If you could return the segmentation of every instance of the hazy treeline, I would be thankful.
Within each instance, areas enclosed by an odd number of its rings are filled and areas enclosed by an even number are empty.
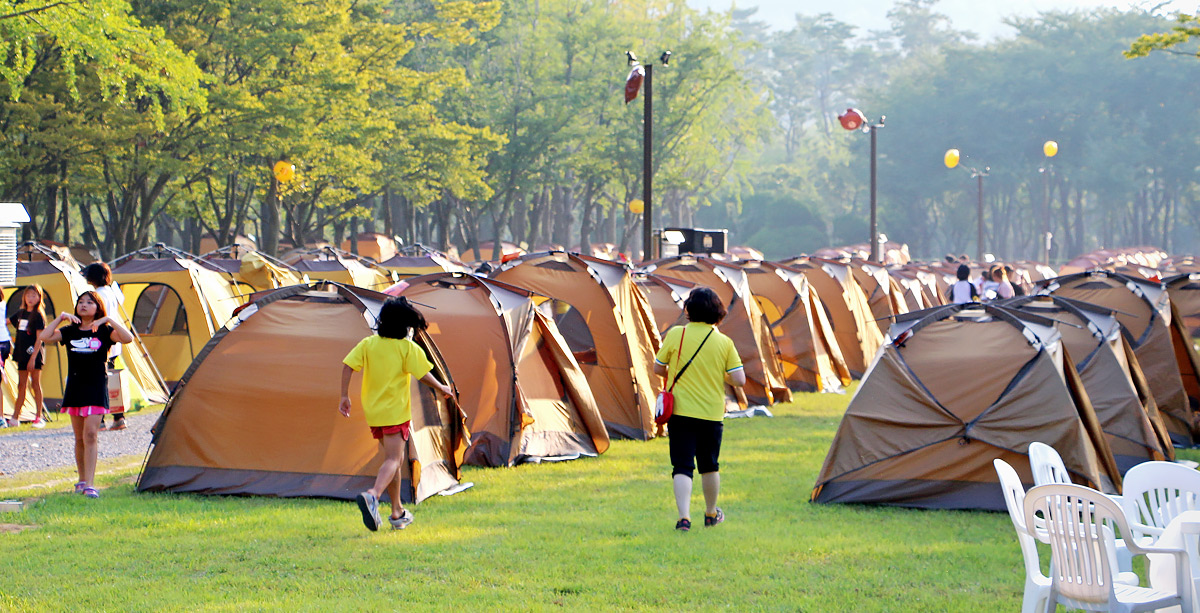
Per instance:
[[[655,200],[662,224],[729,226],[734,240],[782,256],[867,238],[868,136],[842,130],[835,117],[850,105],[888,121],[879,132],[881,230],[922,256],[974,251],[976,184],[969,173],[942,166],[944,150],[959,148],[966,167],[986,167],[987,250],[1009,257],[1037,257],[1039,236],[1049,224],[1058,258],[1103,245],[1150,243],[1178,252],[1196,249],[1198,212],[1194,131],[1197,59],[1160,53],[1131,61],[1121,55],[1140,34],[1170,29],[1170,19],[1139,12],[1054,13],[1014,22],[1018,35],[984,44],[950,28],[931,0],[901,0],[889,14],[890,30],[866,33],[830,17],[798,15],[788,29],[770,29],[750,12],[700,13],[679,2],[313,0],[91,0],[30,6],[10,0],[0,14],[5,53],[0,72],[0,198],[24,202],[35,216],[27,235],[95,246],[108,258],[160,239],[194,249],[205,232],[228,244],[237,233],[253,235],[266,249],[370,229],[438,247],[468,248],[497,237],[529,245],[638,244],[638,222],[627,203],[641,194],[641,99],[623,104],[626,49],[655,65]],[[296,178],[280,184],[270,170],[281,158],[296,165]],[[1050,161],[1041,154],[1044,140],[1058,140],[1061,153]],[[656,65],[664,50],[672,51],[670,66]]]

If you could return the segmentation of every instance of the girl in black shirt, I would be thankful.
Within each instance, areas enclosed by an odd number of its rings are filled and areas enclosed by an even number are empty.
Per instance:
[[[45,328],[44,293],[39,285],[33,284],[22,290],[21,308],[8,319],[15,331],[13,359],[18,369],[18,386],[15,407],[24,407],[27,389],[31,386],[36,408],[36,416],[31,425],[36,428],[44,428],[43,411],[43,396],[41,377],[44,359],[43,345],[38,335]]]
[[[70,414],[75,437],[75,457],[79,481],[74,488],[90,498],[99,498],[99,493],[94,487],[99,422],[102,416],[108,412],[107,353],[114,343],[130,343],[133,339],[133,335],[118,322],[107,317],[103,303],[93,290],[81,294],[76,304],[74,314],[63,312],[39,335],[43,342],[63,342],[67,350],[68,374],[62,402],[63,411]],[[70,325],[58,327],[69,320]]]

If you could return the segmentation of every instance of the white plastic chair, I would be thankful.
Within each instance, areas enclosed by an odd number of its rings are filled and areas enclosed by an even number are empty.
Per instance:
[[[1028,451],[1035,485],[1062,484],[1073,484],[1070,476],[1060,455],[1053,447],[1040,442],[1031,442]]]
[[[1062,484],[1073,484],[1071,478],[1059,453],[1052,447],[1040,442],[1031,442],[1028,451],[1035,485]],[[1127,573],[1132,572],[1132,557],[1124,543],[1122,538],[1118,538],[1116,544],[1116,554],[1120,570]],[[1122,504],[1122,496],[1106,495],[1118,505]]]
[[[1051,586],[1044,611],[1053,613],[1057,604],[1076,609],[1122,612],[1149,611],[1178,604],[1183,611],[1193,611],[1189,562],[1185,549],[1143,546],[1131,539],[1126,543],[1132,555],[1167,554],[1174,556],[1176,564],[1177,585],[1186,587],[1172,592],[1114,582],[1115,538],[1111,525],[1124,534],[1129,534],[1130,528],[1121,508],[1102,493],[1082,486],[1063,484],[1035,486],[1027,494],[1024,504],[1025,525],[1044,521],[1046,532],[1036,536],[1051,546]]]
[[[1042,573],[1035,538],[1027,528],[1025,521],[1024,507],[1025,493],[1024,487],[1016,471],[1005,460],[995,459],[993,463],[1003,490],[1006,506],[1015,529],[1022,554],[1025,568],[1024,596],[1021,609],[1022,613],[1031,613],[1045,609],[1046,600],[1050,595],[1051,579]]]
[[[1136,465],[1127,472],[1123,480],[1124,493],[1121,505],[1136,538],[1142,543],[1154,543],[1171,521],[1185,511],[1200,510],[1200,472],[1172,462],[1151,461]]]

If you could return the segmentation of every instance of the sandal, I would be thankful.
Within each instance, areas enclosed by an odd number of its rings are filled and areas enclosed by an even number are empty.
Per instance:
[[[684,518],[678,520],[674,529],[685,532],[690,531],[691,523],[689,519]]]
[[[112,424],[108,429],[110,431],[117,431],[126,429],[126,424],[124,418],[119,418],[114,420]]]
[[[82,490],[85,497],[90,498],[99,498],[100,495],[97,489],[89,486],[84,488]]]
[[[74,488],[74,493],[79,494],[83,494],[84,490],[87,485],[86,482],[80,482],[75,483]]]

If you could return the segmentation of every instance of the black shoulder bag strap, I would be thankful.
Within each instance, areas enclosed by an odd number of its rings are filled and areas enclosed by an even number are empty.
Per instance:
[[[678,380],[687,369],[698,354],[698,353],[714,330],[710,329],[709,333],[704,338],[693,355],[675,377],[667,391],[672,393],[674,385],[678,382]]]

